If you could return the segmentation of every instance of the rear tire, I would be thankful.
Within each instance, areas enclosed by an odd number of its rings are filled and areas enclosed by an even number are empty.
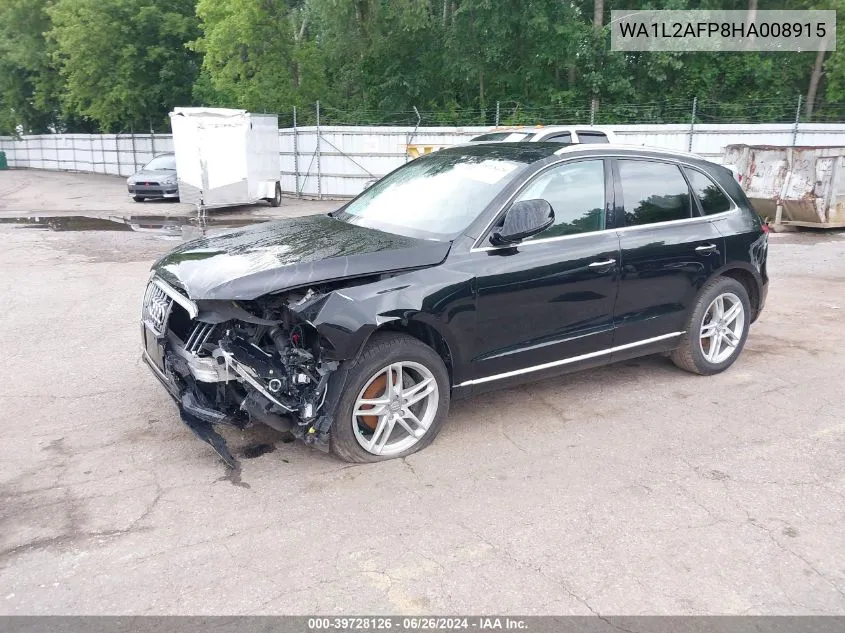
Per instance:
[[[332,452],[343,461],[362,463],[375,462],[404,457],[422,449],[432,442],[446,420],[450,402],[450,384],[448,372],[442,359],[434,350],[417,339],[401,333],[386,332],[374,334],[359,357],[351,361],[345,390],[339,401],[331,431],[330,444]],[[362,399],[382,399],[393,404],[373,405],[360,403]],[[357,411],[372,410],[373,414],[353,415]],[[410,406],[402,406],[403,401],[416,399]],[[395,390],[395,399],[391,400],[391,389]],[[387,386],[388,374],[392,387]],[[409,426],[415,435],[408,431]]]
[[[133,196],[133,200],[136,202],[142,202],[146,199],[142,196]]]
[[[722,372],[733,364],[740,355],[748,335],[751,311],[750,301],[745,287],[735,279],[717,276],[702,288],[691,310],[678,348],[671,352],[670,357],[676,366],[687,371],[701,375],[711,375]]]
[[[279,207],[281,204],[282,196],[280,184],[278,181],[275,185],[275,190],[274,197],[268,200],[272,207]]]

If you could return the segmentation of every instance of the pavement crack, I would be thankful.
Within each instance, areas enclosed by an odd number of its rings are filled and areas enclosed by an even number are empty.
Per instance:
[[[754,519],[749,516],[748,523],[754,527],[765,532],[770,540],[780,549],[800,560],[814,573],[827,584],[843,598],[845,598],[845,591],[834,582],[826,576],[809,560],[804,556],[796,552],[782,543],[781,541],[777,539],[770,529],[759,523]],[[785,594],[788,600],[793,601]]]
[[[506,439],[515,447],[520,451],[526,455],[528,451],[511,438],[504,430],[500,430],[501,435]]]
[[[597,609],[592,606],[587,599],[580,596],[561,579],[551,576],[543,570],[541,565],[537,566],[532,565],[517,558],[509,549],[499,546],[491,541],[482,534],[463,523],[457,523],[463,528],[481,541],[497,551],[505,555],[512,563],[521,568],[531,570],[538,574],[545,579],[557,585],[568,595],[583,606],[597,617],[613,628],[631,633],[637,633],[621,627],[620,627],[608,620],[606,616],[602,616]]]
[[[13,558],[32,551],[38,551],[52,547],[61,547],[77,543],[81,540],[100,539],[112,538],[124,536],[133,533],[151,531],[152,528],[128,528],[126,529],[101,531],[97,532],[67,533],[54,537],[39,539],[34,540],[30,542],[0,551],[0,562]]]

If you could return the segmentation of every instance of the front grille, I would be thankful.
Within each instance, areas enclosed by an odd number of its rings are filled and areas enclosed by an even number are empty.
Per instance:
[[[142,317],[144,321],[157,335],[161,336],[165,331],[169,314],[174,300],[166,294],[160,287],[153,282],[147,286],[142,309]]]
[[[217,325],[207,323],[197,322],[190,334],[186,342],[185,347],[186,351],[192,354],[199,356],[205,343],[209,340]]]

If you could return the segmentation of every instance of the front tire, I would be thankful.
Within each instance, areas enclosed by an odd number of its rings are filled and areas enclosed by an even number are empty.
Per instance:
[[[670,356],[675,365],[684,370],[701,375],[712,375],[723,371],[732,365],[741,353],[748,335],[751,311],[750,301],[745,287],[735,279],[718,277],[709,282],[702,288],[690,313],[679,347],[674,350]]]
[[[136,202],[142,202],[146,199],[142,196],[133,196],[133,200]]]
[[[346,388],[339,402],[331,432],[330,444],[333,454],[346,461],[364,463],[404,457],[424,448],[431,443],[445,422],[450,404],[450,385],[448,372],[441,358],[434,350],[417,339],[400,333],[386,332],[374,335],[358,359],[351,361]]]

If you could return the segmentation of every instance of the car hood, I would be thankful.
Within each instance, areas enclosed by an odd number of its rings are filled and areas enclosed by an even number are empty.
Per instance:
[[[163,280],[183,290],[194,300],[251,300],[269,293],[334,280],[436,265],[444,260],[452,243],[416,239],[349,224],[325,215],[309,216],[259,224],[221,235],[200,238],[180,245],[155,263],[152,270]]]
[[[172,170],[140,170],[127,179],[128,184],[133,184],[139,181],[144,182],[148,181],[155,182],[161,182],[161,181],[171,177],[175,179],[176,175],[176,172]]]

